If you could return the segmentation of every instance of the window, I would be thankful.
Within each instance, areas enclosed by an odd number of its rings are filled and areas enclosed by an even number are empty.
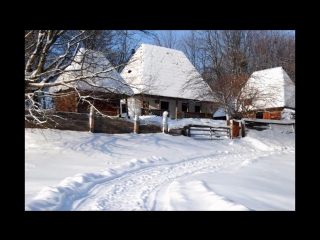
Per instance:
[[[182,111],[185,112],[186,112],[188,108],[188,104],[186,103],[182,103]]]
[[[257,112],[256,114],[256,118],[259,119],[263,119],[263,112]]]
[[[161,109],[164,110],[169,110],[169,102],[163,101],[161,101]]]
[[[195,106],[195,112],[198,112],[199,114],[200,110],[200,106]]]
[[[143,101],[143,108],[145,108],[149,109],[149,102],[147,101]]]
[[[122,104],[121,107],[122,111],[120,112],[125,113],[127,112],[126,109],[126,104]]]

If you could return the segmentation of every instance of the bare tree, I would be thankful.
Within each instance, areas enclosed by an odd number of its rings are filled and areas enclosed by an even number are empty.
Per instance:
[[[91,103],[88,99],[93,97],[99,88],[107,92],[119,93],[110,86],[101,85],[97,79],[107,78],[124,85],[124,83],[117,79],[110,73],[122,67],[129,58],[123,55],[118,59],[114,58],[112,63],[117,63],[117,65],[110,64],[109,66],[97,66],[96,62],[92,61],[92,52],[100,51],[104,55],[110,54],[120,48],[116,48],[118,43],[115,39],[122,31],[98,30],[25,30],[25,107],[26,109],[25,120],[41,125],[51,118],[47,110],[51,105],[46,104],[47,100],[57,97],[69,96],[76,93],[81,101],[87,101],[89,105]],[[57,94],[48,90],[55,87],[68,88],[71,92],[61,92]],[[90,91],[85,93],[81,92],[79,86],[84,85],[89,87]],[[119,89],[126,86],[117,85]],[[63,75],[63,80],[57,81]],[[124,52],[129,52],[124,47]],[[86,50],[80,52],[81,48]],[[147,30],[140,33],[147,33]],[[79,58],[79,52],[81,53]]]
[[[241,68],[239,63],[242,59],[240,50],[235,48],[236,44],[232,45],[233,41],[237,40],[229,36],[229,32],[214,30],[200,31],[199,41],[201,48],[204,53],[202,60],[204,66],[201,74],[204,80],[207,82],[211,89],[211,94],[216,106],[221,108],[225,111],[227,119],[234,113],[234,107],[232,103],[239,93],[239,89],[245,78],[246,73],[242,73]],[[194,83],[188,87],[193,87]]]
[[[269,105],[273,100],[269,99],[273,94],[267,96],[263,91],[255,89],[247,92],[251,92],[250,96],[244,96],[241,89],[245,84],[251,74],[256,71],[281,66],[287,71],[290,78],[294,81],[295,70],[294,55],[295,57],[294,42],[294,37],[283,31],[238,30],[204,30],[202,31],[197,31],[196,39],[191,37],[182,39],[182,45],[184,50],[204,79],[210,86],[212,90],[211,94],[215,101],[215,105],[223,109],[226,113],[226,117],[241,117],[241,111],[249,110],[247,103],[249,98],[253,105],[258,105],[263,98],[265,103]],[[184,86],[187,88],[198,88],[197,84],[199,80],[193,79],[193,81],[189,81],[190,86]],[[196,48],[198,49],[196,54],[189,54]],[[193,41],[197,43],[192,45]]]
[[[190,61],[192,63],[199,73],[203,72],[204,66],[203,67],[203,62],[201,60],[204,53],[203,52],[201,47],[201,43],[199,39],[199,35],[198,31],[194,30],[190,30],[181,37],[180,46],[182,51],[183,51]]]
[[[250,49],[249,53],[250,57],[250,71],[252,72],[269,68],[277,67],[282,66],[295,84],[295,39],[293,35],[285,31],[273,30],[261,30],[257,31],[252,31],[252,41],[250,45]]]
[[[160,30],[162,31],[157,31],[161,33],[159,33],[155,34],[153,38],[153,44],[159,46],[168,48],[180,50],[180,39],[178,36],[178,32],[177,34],[176,30]]]
[[[138,45],[142,38],[142,36],[149,37],[155,36],[154,35],[154,31],[152,30],[143,30],[139,31],[135,30],[119,30],[121,31],[116,31],[114,38],[115,43],[116,42],[106,56],[114,66],[122,66],[117,69],[118,72],[120,72],[123,70],[124,64],[125,62],[126,64],[135,52],[135,50],[140,46]]]
[[[284,102],[283,95],[284,85],[282,81],[273,80],[266,75],[265,71],[261,71],[251,75],[250,79],[246,82],[241,90],[241,92],[235,102],[235,105],[237,105],[237,112],[240,117],[248,116],[252,113],[259,111],[263,111],[268,109],[277,108],[279,103],[280,102]]]

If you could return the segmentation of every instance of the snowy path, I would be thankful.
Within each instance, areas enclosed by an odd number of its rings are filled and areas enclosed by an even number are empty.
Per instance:
[[[71,174],[63,179],[58,185],[47,185],[30,201],[26,203],[25,210],[38,211],[120,211],[199,210],[291,210],[295,207],[294,192],[295,144],[291,135],[286,134],[279,137],[272,131],[264,132],[251,132],[254,138],[250,137],[232,140],[205,141],[182,138],[175,142],[179,138],[173,138],[166,135],[152,135],[154,143],[150,144],[150,136],[147,144],[143,144],[144,136],[132,136],[138,138],[139,147],[130,145],[133,157],[139,148],[139,156],[130,160],[126,160],[112,166],[95,171],[87,172],[81,168],[78,174]],[[110,155],[109,148],[118,145],[112,144],[105,139],[95,139],[95,147],[103,150],[104,154],[99,155],[101,159]],[[120,141],[121,135],[117,143],[122,149],[128,141]],[[249,180],[253,178],[257,185],[253,185]],[[249,175],[252,168],[256,169],[253,175]],[[141,151],[140,145],[149,147]],[[108,142],[106,150],[99,145],[105,146]],[[267,188],[260,187],[268,184]],[[278,199],[274,204],[274,198]],[[153,152],[160,155],[153,155]]]
[[[264,131],[249,131],[246,137],[238,139],[208,140],[196,140],[182,136],[171,136],[167,134],[96,134],[70,131],[46,132],[46,141],[44,141],[42,133],[26,131],[25,188],[25,211],[32,211],[106,211],[125,210],[130,211],[193,210],[216,210],[220,211],[231,210],[255,211],[260,210],[295,210],[295,134],[282,126],[274,127]]]
[[[73,196],[67,197],[66,202],[61,210],[150,210],[168,210],[172,209],[172,204],[183,201],[193,201],[197,199],[191,199],[195,191],[198,191],[197,200],[201,194],[205,198],[211,198],[212,202],[221,201],[219,205],[231,210],[234,207],[239,210],[239,205],[229,200],[217,195],[205,186],[204,182],[198,181],[193,181],[186,186],[180,186],[179,179],[191,176],[195,174],[206,172],[214,172],[238,162],[247,161],[261,156],[261,152],[247,152],[229,154],[226,158],[225,154],[207,157],[189,159],[179,163],[162,165],[158,166],[145,168],[122,175],[109,181],[99,183],[94,186],[84,195],[79,195],[77,199]],[[180,187],[184,187],[184,194],[187,186],[189,190],[194,192],[188,196],[179,196],[178,191]],[[215,210],[207,206],[202,206],[207,210]],[[174,188],[174,194],[170,194],[170,188]],[[247,210],[245,206],[240,206],[243,210]],[[159,160],[157,157],[153,156],[153,160]],[[274,153],[270,151],[268,154]]]

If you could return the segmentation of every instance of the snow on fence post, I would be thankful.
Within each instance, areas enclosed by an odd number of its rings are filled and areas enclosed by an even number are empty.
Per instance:
[[[93,134],[94,130],[94,107],[92,106],[90,107],[89,122],[90,132],[92,132]]]
[[[240,120],[238,121],[239,125],[239,132],[238,136],[239,138],[243,138],[244,136],[244,125],[243,120]]]
[[[134,124],[134,133],[138,134],[139,132],[139,119],[140,111],[137,107],[137,109],[135,109],[135,113]]]
[[[235,127],[235,136],[233,137],[237,138],[241,138],[242,136],[242,124],[241,120],[237,120],[233,122],[235,122],[236,129]]]
[[[168,131],[168,124],[167,119],[168,113],[169,112],[165,111],[163,113],[163,133],[167,133]]]

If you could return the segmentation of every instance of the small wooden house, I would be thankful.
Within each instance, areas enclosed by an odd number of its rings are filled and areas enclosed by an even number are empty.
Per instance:
[[[252,74],[246,83],[242,91],[248,98],[245,102],[245,107],[249,112],[248,116],[244,116],[246,117],[268,119],[274,119],[281,120],[281,112],[285,109],[295,109],[295,85],[288,75],[282,67],[275,67],[277,68],[272,68],[254,72]],[[251,98],[250,96],[256,96]]]
[[[129,84],[134,92],[134,96],[128,99],[128,101],[122,100],[122,107],[121,114],[123,117],[130,116],[134,116],[137,110],[143,115],[155,115],[162,116],[163,111],[168,111],[171,118],[182,118],[186,117],[191,118],[212,118],[213,111],[212,106],[212,100],[200,96],[205,92],[211,91],[207,83],[204,81],[199,73],[182,51],[148,44],[141,44],[127,64],[124,68],[121,73],[122,78]],[[192,89],[185,87],[191,79],[198,79],[198,85]],[[129,113],[125,110],[127,106]]]
[[[81,48],[78,52],[72,63],[66,68],[64,73],[57,78],[55,82],[65,83],[63,85],[59,85],[49,88],[49,92],[53,95],[53,101],[56,111],[85,113],[89,113],[90,109],[90,105],[87,101],[94,105],[99,112],[111,116],[119,116],[120,110],[120,99],[124,99],[129,96],[133,95],[133,91],[125,82],[118,72],[114,68],[101,52],[98,52]],[[77,81],[69,82],[73,79],[77,79]],[[86,96],[86,102],[82,97]]]
[[[248,80],[242,90],[241,101],[243,101],[244,107],[239,110],[247,113],[242,116],[248,118],[253,118],[268,119],[281,120],[283,111],[294,111],[295,107],[295,85],[288,75],[281,66],[274,68],[253,72]],[[220,108],[213,114],[213,119],[225,119],[226,117],[224,110]],[[236,104],[234,101],[232,104]],[[246,111],[242,110],[246,108]]]

